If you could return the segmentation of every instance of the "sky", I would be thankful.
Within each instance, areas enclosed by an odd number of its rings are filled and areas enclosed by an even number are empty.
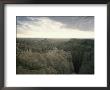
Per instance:
[[[17,16],[16,19],[17,38],[94,38],[94,16],[45,16],[47,17],[43,16]]]

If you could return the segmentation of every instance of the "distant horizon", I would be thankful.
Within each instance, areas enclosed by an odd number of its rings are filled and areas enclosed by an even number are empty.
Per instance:
[[[94,38],[38,38],[34,37],[36,38],[32,37],[31,38],[29,37],[15,37],[18,38],[24,39],[22,38],[26,39],[30,38],[28,39],[93,39],[94,41]]]

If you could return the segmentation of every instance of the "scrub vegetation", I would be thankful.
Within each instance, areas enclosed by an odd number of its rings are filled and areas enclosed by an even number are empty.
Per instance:
[[[66,39],[60,39],[42,38],[17,38],[16,41],[16,73],[19,74],[94,74],[94,40],[92,39],[72,39],[74,38]]]

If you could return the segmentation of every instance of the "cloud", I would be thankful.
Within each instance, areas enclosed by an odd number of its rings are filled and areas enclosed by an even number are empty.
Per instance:
[[[67,17],[63,16],[55,17],[57,16],[53,16],[48,18],[51,18],[52,20],[59,21],[65,24],[65,26],[69,28],[82,30],[85,31],[93,31],[94,29],[94,16],[71,16]]]
[[[59,21],[54,19],[54,17],[52,20],[52,17],[23,17],[25,18],[21,17],[19,18],[21,19],[17,18],[17,37],[32,38],[94,38],[94,34],[93,30],[90,30],[86,31],[80,29],[82,28],[73,28],[73,27],[71,28],[67,25],[70,25],[65,23],[66,21],[63,22],[63,20],[62,22],[60,18]],[[81,23],[80,27],[82,25]]]

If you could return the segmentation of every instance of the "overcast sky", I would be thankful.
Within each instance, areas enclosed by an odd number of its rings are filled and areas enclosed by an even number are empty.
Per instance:
[[[17,23],[16,22],[17,26],[17,37],[22,38],[94,38],[94,16],[69,16],[71,17],[67,16],[51,16],[46,17],[30,16],[18,16],[16,17]]]

